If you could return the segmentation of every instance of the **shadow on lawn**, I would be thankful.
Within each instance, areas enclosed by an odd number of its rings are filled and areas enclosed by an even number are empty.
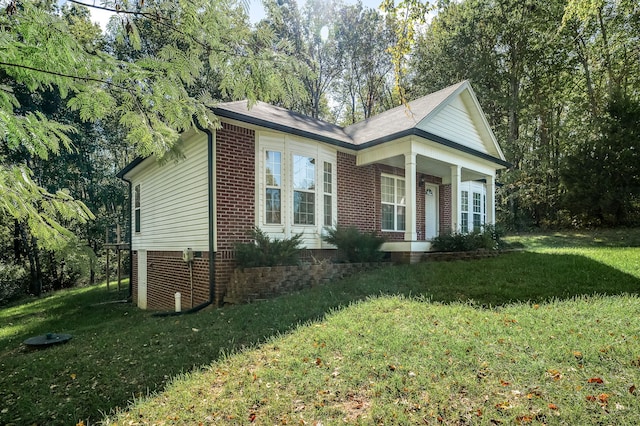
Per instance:
[[[0,400],[7,400],[7,410],[0,412],[0,424],[15,423],[70,424],[82,420],[94,422],[116,407],[125,407],[131,397],[161,390],[172,377],[218,360],[226,354],[257,345],[274,336],[292,331],[299,325],[320,320],[329,313],[359,300],[387,294],[421,297],[438,303],[465,302],[482,309],[517,302],[543,303],[552,299],[570,299],[578,296],[597,294],[608,295],[637,294],[640,287],[640,270],[637,266],[628,273],[583,256],[518,252],[481,260],[394,266],[263,302],[205,310],[196,314],[177,317],[155,317],[130,305],[110,305],[90,306],[100,294],[53,299],[55,315],[30,324],[11,340],[15,345],[31,335],[51,331],[65,332],[73,329],[74,338],[70,343],[41,352],[9,350],[7,339],[0,339],[0,365],[13,373],[0,376]],[[45,302],[38,309],[48,309]],[[53,329],[64,325],[66,329]]]

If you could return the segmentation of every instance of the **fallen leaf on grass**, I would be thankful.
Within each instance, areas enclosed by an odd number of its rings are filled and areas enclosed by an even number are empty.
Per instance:
[[[553,380],[557,381],[561,379],[562,377],[562,376],[559,370],[553,369],[551,369],[547,371],[550,375]]]
[[[505,387],[510,385],[510,382],[502,380],[500,380],[501,385]]]
[[[549,403],[548,406],[549,409],[554,410],[558,410],[558,406],[552,403]]]
[[[603,379],[602,379],[598,377],[593,377],[589,379],[588,378],[588,383],[597,384],[604,384]]]
[[[516,417],[516,423],[519,424],[530,423],[533,421],[533,417],[528,415],[523,415],[525,416],[520,416]]]
[[[635,394],[636,390],[636,386],[634,385],[633,385],[629,387],[629,393],[634,394]]]
[[[495,405],[495,408],[499,410],[505,410],[511,408],[509,401],[505,401]]]

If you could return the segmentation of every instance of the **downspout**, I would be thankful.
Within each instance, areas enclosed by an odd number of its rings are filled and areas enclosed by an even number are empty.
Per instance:
[[[208,184],[208,209],[209,231],[208,239],[209,261],[209,300],[186,311],[176,312],[171,311],[154,313],[152,316],[157,317],[176,316],[194,313],[199,311],[215,302],[215,271],[214,230],[213,187],[213,133],[208,129],[201,126],[194,120],[196,127],[207,135],[208,152],[207,156],[208,170],[208,174],[207,178]]]
[[[213,176],[214,170],[214,166],[213,162],[214,154],[213,133],[207,128],[202,127],[195,119],[194,121],[197,128],[201,131],[207,134],[208,151],[207,155],[208,173],[207,177],[208,183],[208,211],[209,233],[208,238],[209,260],[209,299],[208,303],[211,304],[215,302],[215,289],[216,285],[215,278],[215,244],[214,225],[215,221],[214,212],[214,181]]]

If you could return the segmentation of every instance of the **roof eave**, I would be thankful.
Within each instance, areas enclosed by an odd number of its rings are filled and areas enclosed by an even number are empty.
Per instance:
[[[480,158],[501,166],[508,168],[512,167],[512,164],[504,160],[482,152],[461,144],[454,142],[442,137],[414,127],[406,130],[382,137],[362,144],[357,146],[357,150],[365,149],[408,136],[417,136],[457,150]]]
[[[343,148],[352,150],[357,149],[357,146],[352,143],[322,135],[320,135],[288,126],[251,116],[237,112],[219,108],[213,108],[213,111],[217,116],[273,130],[291,134],[326,143]]]

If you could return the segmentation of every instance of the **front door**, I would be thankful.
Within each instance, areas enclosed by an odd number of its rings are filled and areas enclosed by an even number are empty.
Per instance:
[[[437,185],[425,184],[425,240],[431,240],[438,235],[439,223],[439,219],[438,215],[439,211],[438,204],[439,195],[438,191],[439,189]]]
[[[139,308],[143,309],[147,308],[147,250],[138,250],[138,292],[137,304]]]

